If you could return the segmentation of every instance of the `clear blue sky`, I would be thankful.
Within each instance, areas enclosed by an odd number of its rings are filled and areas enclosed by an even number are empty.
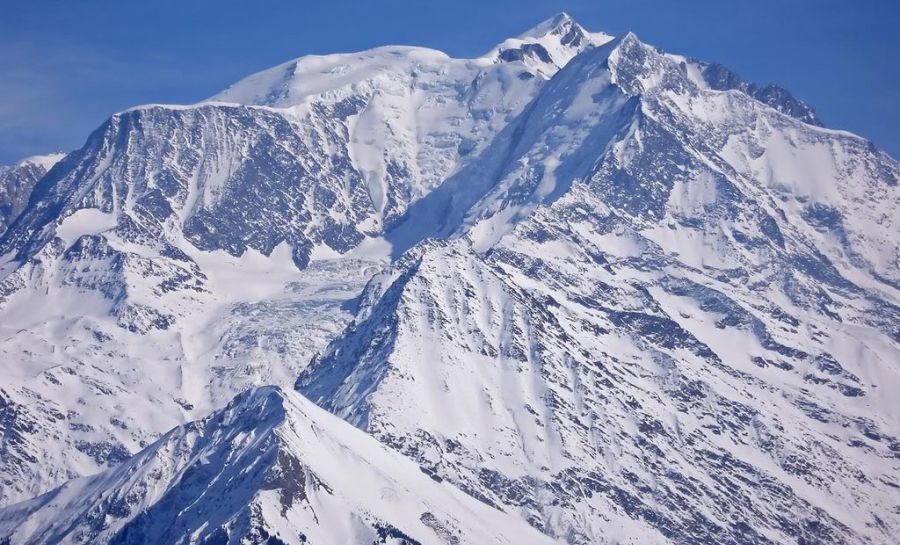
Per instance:
[[[506,37],[516,35],[558,11],[567,11],[588,29],[618,34],[632,29],[643,40],[663,49],[723,63],[755,82],[778,82],[815,106],[828,126],[855,131],[900,158],[900,0],[597,0],[558,2],[550,0],[478,1],[321,0],[317,1],[245,0],[121,0],[0,0],[0,165],[30,154],[77,148],[109,114],[134,105],[153,102],[190,103],[207,97],[247,74],[305,54],[359,50],[386,44],[408,44],[435,47],[457,57],[477,56]]]

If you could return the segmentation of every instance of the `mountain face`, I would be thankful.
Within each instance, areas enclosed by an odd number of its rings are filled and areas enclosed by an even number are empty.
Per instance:
[[[296,394],[269,387],[244,392],[223,409],[202,420],[178,427],[120,466],[85,479],[76,480],[46,494],[0,512],[0,531],[10,544],[261,543],[285,545],[365,543],[370,544],[483,544],[554,543],[518,518],[493,509],[449,485],[430,479],[411,461]]]
[[[38,181],[58,162],[63,158],[64,154],[51,154],[44,156],[35,156],[26,158],[11,166],[0,167],[0,236],[4,233],[9,226],[18,216],[26,206],[32,190]]]
[[[264,384],[292,385],[302,368],[352,317],[353,299],[391,253],[383,234],[415,204],[475,156],[525,108],[548,80],[524,62],[487,57],[464,60],[423,48],[385,47],[363,53],[305,57],[246,78],[209,100],[193,106],[143,106],[114,115],[35,186],[31,203],[0,241],[0,356],[14,363],[0,390],[0,504],[28,498],[70,479],[118,463],[175,425],[206,415],[249,386]],[[528,38],[574,55],[589,43],[563,44],[554,25]],[[414,232],[410,244],[425,236]]]
[[[535,527],[571,543],[633,542],[722,543],[886,543],[898,530],[896,499],[900,442],[889,394],[898,384],[897,244],[898,164],[857,137],[816,127],[786,115],[739,90],[721,93],[680,62],[628,36],[577,57],[555,76],[516,123],[486,195],[469,210],[454,238],[417,247],[369,284],[355,322],[301,376],[296,386],[303,394],[491,505],[521,512]]]
[[[0,502],[10,504],[109,466],[103,473],[0,511],[0,534],[15,543],[139,542],[150,532],[174,543],[310,542],[540,542],[510,516],[562,543],[889,543],[900,530],[900,421],[891,396],[900,380],[900,240],[900,164],[862,138],[824,127],[812,108],[778,86],[749,83],[722,66],[660,51],[635,37],[590,33],[563,14],[466,61],[421,48],[389,47],[353,54],[304,57],[254,75],[196,106],[144,106],[115,115],[35,186],[28,205],[0,240],[0,352],[11,368],[0,394]],[[238,392],[262,384],[289,387],[359,429],[355,431],[298,396],[270,388],[242,394],[204,421],[162,432],[220,408]],[[386,481],[403,505],[374,494]],[[332,462],[349,458],[344,474]]]

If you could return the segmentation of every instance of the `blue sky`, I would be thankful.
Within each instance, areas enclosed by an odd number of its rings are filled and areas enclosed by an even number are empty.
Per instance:
[[[505,38],[517,34],[559,11],[566,11],[588,29],[618,34],[632,29],[643,40],[667,50],[722,63],[758,83],[778,82],[815,106],[828,126],[855,131],[900,158],[900,0],[603,0],[557,2],[549,0],[366,1],[196,0],[121,1],[79,0],[0,0],[0,165],[26,155],[80,147],[89,133],[113,112],[142,103],[189,103],[205,98],[245,75],[304,54],[359,50],[386,44],[428,45],[458,57],[477,56]]]

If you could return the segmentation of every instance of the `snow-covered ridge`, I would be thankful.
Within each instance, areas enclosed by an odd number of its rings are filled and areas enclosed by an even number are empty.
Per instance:
[[[427,48],[407,46],[386,46],[356,53],[305,56],[249,76],[208,100],[288,108],[303,104],[310,99],[383,77],[396,77],[396,73],[410,76],[413,86],[420,78],[429,83],[435,81],[432,72],[436,70],[440,72],[438,80],[452,79],[454,73],[484,70],[489,71],[492,64],[513,63],[545,78],[550,77],[576,55],[590,48],[610,41],[613,37],[603,33],[589,33],[564,12],[541,23],[518,37],[506,40],[481,57],[473,59],[454,59],[442,52]]]
[[[521,520],[488,507],[446,483],[436,482],[420,471],[414,463],[294,393],[267,387],[242,393],[226,407],[208,417],[173,430],[117,468],[70,483],[33,500],[0,510],[0,535],[9,545],[156,543],[280,543],[285,545],[367,543],[504,545],[554,543]]]
[[[14,168],[18,168],[27,165],[35,165],[41,167],[44,171],[48,171],[57,163],[64,158],[66,154],[61,152],[58,152],[45,155],[39,155],[27,157],[20,160],[15,163]]]

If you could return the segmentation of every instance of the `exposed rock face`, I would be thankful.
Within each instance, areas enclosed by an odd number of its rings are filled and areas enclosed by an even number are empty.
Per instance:
[[[702,73],[703,79],[711,90],[739,90],[781,112],[810,124],[818,126],[824,126],[812,106],[793,97],[786,89],[774,84],[762,86],[744,80],[738,75],[722,65],[717,63],[706,63],[699,61],[694,61]]]

